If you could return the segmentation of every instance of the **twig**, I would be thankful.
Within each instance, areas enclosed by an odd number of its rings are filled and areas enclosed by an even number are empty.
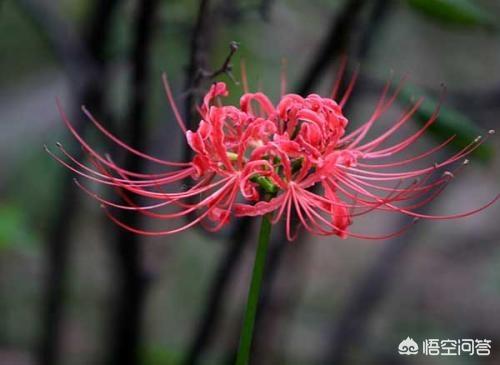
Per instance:
[[[117,268],[117,276],[118,290],[115,307],[116,311],[112,320],[110,355],[109,364],[134,365],[139,364],[139,353],[142,330],[141,322],[144,302],[147,289],[147,276],[142,266],[142,251],[138,235],[113,226],[111,236],[116,237],[114,242]],[[149,84],[151,51],[154,23],[154,16],[157,12],[158,0],[137,0],[136,4],[135,19],[133,28],[134,38],[130,56],[130,60],[132,67],[132,79],[127,126],[131,146],[144,151],[147,131],[145,120]],[[124,163],[125,169],[133,171],[140,171],[144,160],[133,154],[127,154]],[[140,224],[140,215],[120,211],[118,219],[124,221],[127,225],[136,226]]]
[[[213,71],[209,71],[201,69],[198,70],[197,82],[199,82],[203,79],[214,79],[218,76],[222,74],[226,74],[233,82],[238,83],[234,78],[232,71],[232,64],[230,63],[232,58],[238,49],[240,45],[235,41],[231,41],[229,45],[229,49],[230,49],[229,53],[221,67]]]
[[[186,89],[182,95],[184,97],[192,94],[195,98],[190,100],[194,100],[205,92],[206,88],[202,87],[203,80],[207,80],[214,81],[219,75],[225,74],[229,78],[236,84],[238,85],[239,83],[235,78],[232,72],[233,68],[231,61],[239,46],[238,42],[232,40],[229,45],[229,52],[225,60],[221,66],[217,69],[213,71],[201,68],[197,70],[196,74],[193,80],[193,88]],[[196,99],[195,106],[198,105],[198,101]],[[192,150],[188,147],[189,151]]]

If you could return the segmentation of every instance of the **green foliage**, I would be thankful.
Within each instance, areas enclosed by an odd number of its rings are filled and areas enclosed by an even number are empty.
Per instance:
[[[5,2],[5,4],[1,4],[0,19],[0,50],[2,50],[0,61],[0,80],[6,84],[14,84],[19,81],[21,77],[36,73],[45,67],[51,66],[54,62],[54,58],[50,51],[47,41],[37,27],[37,25],[28,17],[12,2]]]
[[[495,28],[497,25],[493,16],[475,2],[470,0],[407,0],[411,8],[421,13],[438,22],[461,26]]]
[[[28,229],[26,222],[25,216],[20,206],[10,203],[5,203],[0,204],[0,252],[6,249],[20,245],[25,245],[33,242],[33,238]]]
[[[141,363],[144,365],[176,365],[181,363],[181,355],[177,352],[171,351],[163,347],[155,346],[147,346],[142,353],[142,359]]]
[[[436,121],[428,129],[429,133],[434,135],[440,142],[454,135],[455,137],[449,146],[458,150],[463,148],[473,141],[477,137],[486,134],[473,121],[459,111],[448,106],[440,105],[438,100],[425,94],[423,91],[414,86],[404,88],[400,94],[400,99],[406,102],[412,101],[418,96],[426,97],[420,107],[414,115],[413,119],[421,124],[426,123],[432,116],[439,106],[439,115]],[[492,148],[487,144],[483,144],[472,153],[472,156],[483,162],[489,161],[492,157],[494,153]]]
[[[180,352],[164,346],[155,345],[151,345],[145,347],[142,352],[141,365],[177,365],[182,364],[184,358],[184,354]],[[202,363],[206,365],[213,365],[213,362],[209,362],[203,361]]]
[[[19,157],[18,162],[12,170],[7,182],[9,187],[9,195],[13,198],[13,202],[20,206],[24,213],[34,230],[44,227],[53,216],[56,210],[60,192],[63,182],[62,176],[65,172],[41,147],[35,145],[23,152],[22,157]],[[54,133],[54,140],[62,140]]]

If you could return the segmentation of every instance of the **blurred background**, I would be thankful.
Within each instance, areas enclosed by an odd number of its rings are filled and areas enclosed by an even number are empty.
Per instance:
[[[167,71],[179,106],[190,123],[197,123],[193,109],[212,80],[197,77],[201,70],[212,72],[221,68],[228,54],[231,40],[240,44],[231,61],[235,81],[240,80],[240,61],[245,60],[251,89],[261,88],[278,101],[282,60],[286,59],[289,91],[328,93],[341,57],[348,55],[349,70],[360,64],[361,76],[346,112],[352,126],[362,124],[373,108],[387,78],[407,74],[413,89],[405,91],[380,127],[391,125],[412,97],[427,94],[427,104],[408,128],[411,133],[430,115],[445,85],[447,89],[441,118],[419,147],[432,146],[455,133],[459,142],[445,153],[497,126],[500,109],[500,38],[498,30],[500,2],[481,0],[347,0],[343,1],[245,0],[5,0],[0,2],[0,365],[121,364],[159,365],[231,364],[236,349],[253,256],[256,228],[252,221],[240,220],[216,236],[197,229],[163,238],[140,238],[116,228],[104,215],[98,204],[74,186],[71,175],[44,152],[44,143],[53,149],[58,140],[77,155],[82,153],[62,124],[54,101],[58,98],[75,125],[103,152],[110,152],[128,166],[142,170],[150,168],[116,150],[92,129],[79,108],[84,103],[104,124],[133,146],[168,160],[182,159],[185,143],[162,92],[161,73]],[[500,227],[498,223],[499,204],[481,213],[459,221],[421,222],[402,237],[385,241],[341,240],[335,237],[318,239],[303,233],[294,243],[286,243],[279,225],[274,231],[253,349],[252,364],[500,364]],[[440,214],[467,211],[483,204],[498,194],[500,173],[499,138],[493,138],[472,157],[472,163],[425,212]],[[425,339],[492,339],[492,356],[399,356],[396,347],[407,335],[419,343]],[[353,227],[358,231],[391,231],[408,222],[395,215],[359,219]],[[232,93],[227,102],[237,102],[242,87],[223,71],[216,79],[227,82]],[[149,225],[137,217],[125,216],[129,223]]]

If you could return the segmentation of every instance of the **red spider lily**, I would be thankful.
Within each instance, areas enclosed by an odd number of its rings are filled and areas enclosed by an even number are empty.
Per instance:
[[[239,107],[222,105],[221,98],[229,94],[223,81],[213,84],[199,108],[200,122],[196,131],[187,130],[176,106],[166,77],[163,76],[166,94],[175,116],[194,154],[191,162],[175,162],[165,161],[136,150],[123,142],[102,126],[100,122],[83,107],[83,112],[103,134],[128,152],[169,169],[164,173],[149,174],[125,170],[116,164],[110,157],[100,155],[77,132],[59,105],[62,119],[88,156],[88,164],[77,160],[58,144],[65,158],[49,153],[62,164],[80,176],[116,189],[125,203],[119,204],[108,200],[76,181],[77,185],[100,202],[104,206],[134,211],[156,219],[188,218],[189,222],[175,228],[159,231],[148,231],[129,226],[119,220],[106,208],[106,213],[118,225],[135,233],[147,235],[164,235],[183,231],[199,223],[214,231],[221,229],[233,216],[258,216],[273,213],[272,223],[285,219],[286,234],[289,241],[294,238],[296,230],[291,229],[295,222],[313,234],[372,239],[385,239],[401,233],[414,223],[393,233],[375,236],[352,232],[349,227],[356,217],[376,210],[400,213],[416,218],[435,219],[451,219],[471,215],[491,205],[498,199],[498,195],[489,203],[475,210],[453,215],[431,215],[419,213],[418,209],[439,195],[454,176],[468,161],[465,157],[480,146],[486,139],[478,137],[466,147],[440,162],[424,168],[411,168],[412,164],[442,149],[453,141],[454,135],[437,146],[420,154],[394,162],[382,162],[385,158],[397,156],[416,142],[437,119],[438,111],[414,134],[396,143],[388,144],[389,140],[410,120],[423,101],[418,99],[391,127],[374,139],[366,140],[371,128],[387,111],[396,99],[402,82],[390,96],[391,82],[387,83],[371,117],[359,128],[347,134],[348,119],[344,116],[342,110],[354,86],[355,76],[338,104],[335,100],[340,79],[336,83],[331,97],[327,98],[314,94],[304,97],[294,94],[284,94],[276,107],[262,92],[249,93],[246,86]],[[195,184],[187,190],[167,192],[187,179],[191,179]],[[139,204],[134,197],[153,200],[152,204]],[[158,211],[166,206],[175,210],[167,212]]]

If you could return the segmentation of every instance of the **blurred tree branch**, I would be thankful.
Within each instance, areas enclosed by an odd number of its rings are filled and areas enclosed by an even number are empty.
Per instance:
[[[141,243],[138,235],[125,230],[120,227],[112,226],[110,235],[114,241],[114,246],[117,269],[116,282],[119,285],[111,324],[109,364],[136,365],[140,363],[140,341],[142,333],[142,320],[145,297],[148,287],[148,278],[143,268]],[[131,76],[131,83],[129,99],[130,108],[127,115],[126,127],[129,138],[129,144],[138,150],[146,150],[147,124],[145,120],[150,84],[150,73],[151,53],[155,16],[159,4],[158,0],[136,0],[133,24],[133,41],[130,52]],[[119,220],[130,226],[140,226],[141,215],[136,212],[131,212],[120,210],[117,215]],[[124,163],[124,169],[131,171],[140,171],[143,167],[142,159],[135,154],[127,153]]]
[[[275,0],[261,0],[260,3],[259,8],[259,12],[264,20],[266,21],[270,21],[271,17],[271,10],[275,2]]]
[[[17,2],[21,9],[34,23],[48,42],[56,56],[63,66],[74,90],[74,99],[91,104],[95,110],[102,110],[102,102],[104,95],[102,84],[106,79],[106,66],[102,53],[108,38],[112,15],[120,1],[95,1],[94,11],[87,22],[88,26],[83,36],[71,26],[49,1],[19,0]],[[69,255],[69,238],[73,228],[72,223],[76,212],[77,201],[76,190],[72,182],[72,174],[68,171],[64,171],[62,188],[58,195],[59,199],[57,211],[51,221],[46,240],[46,255],[42,317],[42,331],[37,361],[42,365],[56,365],[60,363],[60,329],[63,316],[64,293],[65,293]],[[78,117],[75,126],[83,132],[85,125]],[[76,107],[72,114],[77,115],[80,109]]]
[[[366,22],[362,28],[360,38],[356,50],[356,58],[359,63],[367,59],[372,48],[377,35],[389,12],[391,7],[391,0],[376,0],[371,2],[371,9]]]
[[[90,41],[95,43],[97,34],[101,34],[102,30],[96,30],[89,26],[86,39],[75,29],[58,10],[53,2],[36,0],[16,0],[21,9],[33,22],[40,30],[42,35],[48,42],[54,53],[63,66],[68,77],[71,81],[78,94],[82,90],[86,88],[90,80],[97,78],[98,70],[98,62],[95,57],[101,47],[98,42],[91,45]],[[104,6],[99,6],[92,18],[97,22],[100,21],[107,16]],[[109,9],[109,4],[113,3],[111,0],[106,7]]]
[[[356,19],[362,9],[367,2],[366,0],[347,0],[344,6],[339,13],[334,15],[333,19],[330,23],[330,27],[325,38],[311,58],[311,63],[296,88],[298,94],[304,95],[310,92],[318,80],[323,71],[342,53],[346,51],[346,47],[349,41],[349,36],[356,26]]]

